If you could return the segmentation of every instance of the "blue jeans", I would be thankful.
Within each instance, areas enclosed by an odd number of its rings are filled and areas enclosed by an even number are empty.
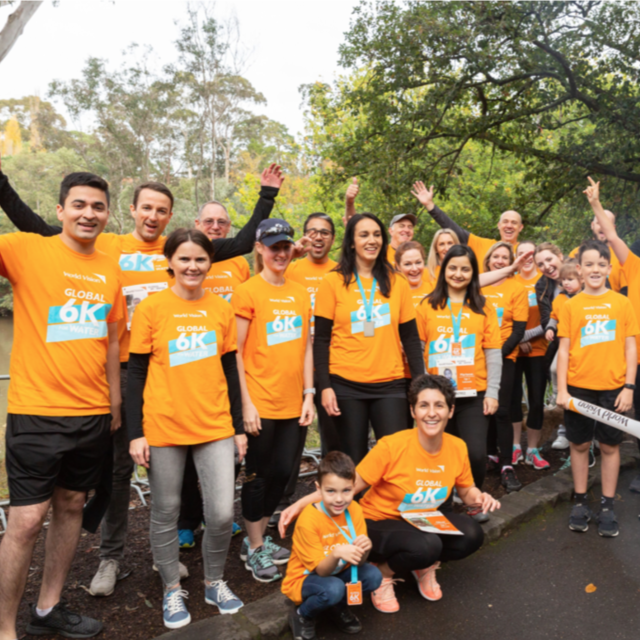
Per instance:
[[[346,583],[351,582],[351,568],[349,567],[340,573],[332,576],[320,577],[314,571],[305,578],[302,588],[302,595],[303,601],[298,610],[299,614],[307,618],[314,618],[323,611],[335,605],[346,606]],[[378,568],[370,564],[366,563],[358,568],[358,578],[362,584],[363,595],[369,594],[380,586],[382,579],[382,575]]]

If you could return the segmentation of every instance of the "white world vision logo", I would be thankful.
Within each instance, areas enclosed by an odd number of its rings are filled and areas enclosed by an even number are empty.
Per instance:
[[[198,312],[202,314],[205,317],[207,317],[207,311],[205,310],[198,310]]]
[[[99,274],[95,273],[92,275],[94,275],[98,278],[104,283],[106,284],[106,276]]]
[[[603,309],[611,309],[611,304],[609,303],[603,303],[602,305],[587,307],[583,308],[586,310]]]

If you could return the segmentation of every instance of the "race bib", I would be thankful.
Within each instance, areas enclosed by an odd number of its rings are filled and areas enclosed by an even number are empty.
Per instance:
[[[267,342],[268,346],[272,346],[295,340],[302,338],[302,316],[298,315],[296,316],[277,316],[275,320],[266,324],[267,336]]]
[[[216,331],[203,332],[183,333],[176,339],[168,342],[170,365],[172,367],[192,363],[192,362],[216,356],[218,352]]]
[[[372,312],[372,319],[375,329],[391,324],[390,307],[388,303],[380,305],[374,305]],[[357,311],[351,312],[351,330],[352,334],[364,333],[366,317],[364,305],[361,305]]]
[[[452,337],[448,337],[442,333],[438,339],[429,343],[429,356],[428,361],[429,369],[437,369],[437,373],[447,378],[451,383],[456,393],[456,397],[472,397],[478,395],[475,386],[475,350],[476,338],[475,334],[463,335],[457,344]]]
[[[590,320],[586,326],[581,329],[580,344],[581,348],[601,343],[615,341],[616,337],[616,330],[617,320],[598,320],[592,321]]]
[[[139,303],[150,295],[166,289],[168,285],[167,281],[162,283],[154,283],[128,286],[121,288],[125,301],[127,328],[130,332],[133,315]]]
[[[47,324],[47,342],[61,342],[74,340],[106,338],[108,332],[107,325],[107,318],[113,305],[98,302],[96,303],[86,300],[76,305],[76,298],[70,298],[63,306],[53,306],[49,308]]]

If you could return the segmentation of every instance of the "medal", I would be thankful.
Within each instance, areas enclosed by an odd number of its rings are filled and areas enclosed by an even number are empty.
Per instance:
[[[375,325],[373,321],[368,321],[368,320],[363,323],[364,327],[363,332],[364,337],[374,337],[375,335]]]

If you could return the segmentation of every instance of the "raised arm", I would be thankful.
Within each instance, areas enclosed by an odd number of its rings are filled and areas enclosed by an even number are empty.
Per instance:
[[[357,177],[353,177],[352,182],[347,189],[345,197],[345,216],[343,221],[346,227],[346,225],[351,217],[356,214],[355,201],[359,192],[359,188],[358,181]]]
[[[600,183],[595,181],[590,177],[588,177],[590,184],[584,191],[591,206],[595,216],[602,229],[608,241],[619,260],[621,265],[625,263],[629,254],[629,249],[625,242],[618,236],[615,226],[611,219],[606,215],[599,198],[599,189]]]
[[[261,188],[259,199],[249,220],[236,236],[232,238],[213,240],[214,252],[214,262],[220,262],[235,257],[250,253],[254,245],[257,228],[261,221],[269,217],[275,203],[275,199],[284,180],[281,167],[272,163],[268,168],[263,171],[261,178]]]
[[[411,192],[427,210],[431,216],[440,227],[452,230],[457,234],[459,239],[462,244],[467,244],[471,233],[461,227],[456,223],[444,212],[437,207],[433,201],[434,189],[432,185],[428,190],[422,181],[417,181],[414,184]]]
[[[19,231],[34,233],[46,237],[61,234],[62,228],[58,226],[50,225],[41,217],[32,210],[19,196],[10,184],[8,178],[1,170],[1,162],[0,165],[0,206],[5,212],[7,216]]]

